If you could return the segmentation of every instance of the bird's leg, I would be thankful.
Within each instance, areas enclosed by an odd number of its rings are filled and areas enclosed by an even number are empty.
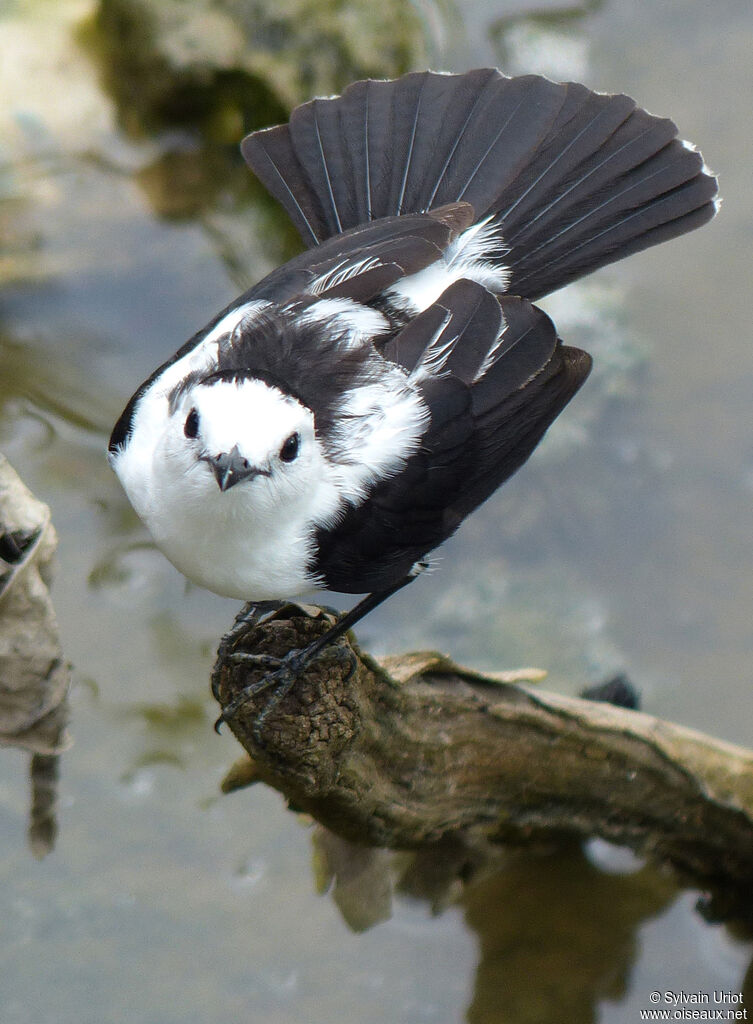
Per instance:
[[[238,640],[257,625],[264,616],[272,613],[282,607],[285,602],[277,601],[262,601],[264,602],[249,603],[244,606],[235,618],[233,625],[222,638],[218,647],[216,661],[211,680],[211,688],[215,699],[219,700],[219,667],[225,661],[232,658],[234,654],[234,647]]]
[[[223,654],[227,660],[252,666],[270,669],[269,673],[242,690],[223,710],[215,725],[217,732],[223,722],[231,719],[248,700],[267,689],[274,688],[266,705],[257,716],[253,729],[255,741],[261,746],[261,734],[264,723],[269,714],[287,694],[301,674],[321,653],[353,627],[357,622],[393,594],[416,578],[419,572],[414,572],[387,589],[370,594],[357,603],[353,609],[343,615],[335,625],[305,647],[292,650],[280,658],[271,655],[227,650]],[[355,659],[351,652],[349,656],[351,662],[349,676],[355,667]]]

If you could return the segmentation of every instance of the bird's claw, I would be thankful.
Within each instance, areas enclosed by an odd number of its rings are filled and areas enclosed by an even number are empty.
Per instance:
[[[261,738],[263,724],[271,711],[280,703],[306,668],[320,656],[326,653],[348,663],[344,681],[348,681],[356,670],[357,658],[349,646],[337,644],[321,649],[314,643],[310,648],[296,649],[280,657],[241,651],[228,651],[227,660],[235,663],[269,670],[266,674],[240,691],[225,707],[215,723],[215,731],[219,733],[222,724],[233,718],[248,701],[271,687],[273,691],[267,703],[258,714],[253,726],[253,736],[258,745],[263,745]]]
[[[245,652],[235,652],[229,657],[233,662],[273,669],[262,677],[244,688],[227,704],[214,724],[215,731],[219,733],[222,724],[235,717],[239,710],[251,699],[270,687],[274,687],[275,691],[271,699],[276,703],[289,689],[295,680],[296,675],[292,673],[289,665],[284,664],[285,660],[269,655],[256,655]],[[275,699],[278,691],[284,691],[279,698]]]

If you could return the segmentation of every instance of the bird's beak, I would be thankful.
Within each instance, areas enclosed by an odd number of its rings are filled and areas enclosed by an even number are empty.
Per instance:
[[[211,467],[221,491],[224,492],[243,480],[248,480],[260,475],[269,475],[269,472],[252,465],[242,455],[237,445],[228,453],[222,453],[214,456],[202,455],[200,459],[207,462]]]

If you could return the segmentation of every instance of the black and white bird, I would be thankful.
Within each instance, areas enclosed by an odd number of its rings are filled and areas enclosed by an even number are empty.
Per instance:
[[[679,139],[673,122],[650,115],[625,96],[600,94],[576,83],[557,84],[538,76],[508,78],[491,68],[461,74],[413,73],[393,81],[357,81],[339,97],[316,99],[295,109],[288,124],[250,134],[241,145],[246,162],[291,216],[309,248],[244,293],[185,344],[135,392],[112,432],[108,457],[135,509],[166,556],[187,577],[216,593],[255,602],[286,599],[320,589],[369,595],[321,641],[290,655],[270,677],[278,696],[327,642],[419,573],[428,554],[520,467],[587,376],[592,362],[586,352],[562,345],[552,321],[532,301],[610,262],[692,230],[715,215],[717,183],[693,146]]]

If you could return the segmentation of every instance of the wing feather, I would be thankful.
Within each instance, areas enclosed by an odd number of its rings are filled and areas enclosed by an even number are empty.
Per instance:
[[[464,518],[526,461],[550,424],[584,381],[591,365],[588,355],[560,344],[550,318],[525,300],[505,297],[501,301],[471,282],[461,281],[451,287],[428,309],[385,347],[383,354],[406,368],[431,415],[420,446],[400,472],[376,485],[364,503],[347,509],[335,528],[318,531],[316,570],[332,589],[359,592],[383,589],[410,572],[412,565],[448,538]],[[426,354],[456,338],[434,373],[419,371],[427,366]]]

